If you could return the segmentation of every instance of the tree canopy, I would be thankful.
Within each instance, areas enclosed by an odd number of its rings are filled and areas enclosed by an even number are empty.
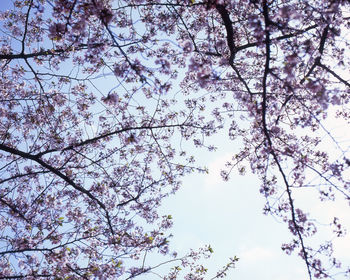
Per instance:
[[[267,199],[263,211],[285,222],[291,233],[291,239],[281,246],[287,254],[296,253],[303,259],[309,278],[332,278],[338,275],[349,277],[350,268],[332,255],[332,239],[347,234],[337,216],[329,222],[330,234],[319,244],[313,241],[321,225],[300,205],[294,194],[310,189],[322,201],[350,200],[349,166],[350,158],[348,145],[337,140],[324,122],[331,111],[337,119],[349,123],[349,80],[350,6],[348,1],[334,0],[204,0],[13,0],[2,2],[0,29],[1,94],[0,99],[0,279],[129,279],[141,277],[155,268],[144,265],[147,254],[164,254],[164,262],[173,261],[175,266],[162,279],[204,279],[207,271],[198,261],[200,256],[208,257],[214,250],[209,246],[180,257],[168,250],[172,215],[160,216],[157,211],[163,198],[176,192],[181,185],[181,177],[193,172],[207,173],[207,169],[196,162],[193,152],[194,148],[216,151],[207,139],[220,132],[241,147],[222,172],[223,179],[227,181],[234,170],[244,174],[247,167],[261,178],[260,193]],[[212,279],[223,277],[238,259],[233,257]]]

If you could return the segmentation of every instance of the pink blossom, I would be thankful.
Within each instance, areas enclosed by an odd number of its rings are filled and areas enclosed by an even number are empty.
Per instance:
[[[115,93],[109,93],[107,96],[107,97],[102,98],[102,101],[109,105],[116,105],[118,103],[119,99],[118,95]]]
[[[66,25],[62,23],[55,23],[51,25],[50,24],[49,31],[49,37],[54,40],[58,40],[62,39],[62,37],[66,31]]]

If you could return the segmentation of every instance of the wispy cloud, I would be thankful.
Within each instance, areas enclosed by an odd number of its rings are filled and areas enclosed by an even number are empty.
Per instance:
[[[276,257],[276,252],[275,252],[268,248],[260,247],[255,247],[241,251],[240,258],[242,262],[258,262],[263,260],[265,261],[272,258]]]

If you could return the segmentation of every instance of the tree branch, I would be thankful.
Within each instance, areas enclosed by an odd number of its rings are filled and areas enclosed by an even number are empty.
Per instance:
[[[266,117],[267,105],[267,79],[270,69],[270,61],[271,57],[270,44],[270,40],[269,23],[270,23],[268,11],[268,7],[267,0],[263,0],[263,12],[265,24],[265,35],[266,37],[265,42],[266,56],[265,67],[262,84],[263,88],[262,114],[263,131],[268,143],[269,151],[278,167],[278,169],[283,179],[288,197],[290,208],[291,206],[291,218],[299,240],[301,245],[301,248],[305,263],[306,264],[309,277],[310,280],[312,279],[309,260],[308,256],[302,235],[301,236],[300,228],[297,222],[293,200],[289,183],[283,169],[275,152],[273,148],[273,144],[267,127]]]
[[[26,159],[29,159],[36,162],[56,175],[62,179],[67,183],[77,190],[89,197],[89,198],[97,203],[104,211],[106,215],[107,221],[107,222],[112,233],[114,236],[114,230],[113,230],[109,214],[107,210],[105,205],[97,198],[84,188],[78,185],[71,179],[56,168],[55,168],[44,161],[37,155],[33,155],[29,153],[24,152],[2,144],[0,144],[0,150],[16,155]]]

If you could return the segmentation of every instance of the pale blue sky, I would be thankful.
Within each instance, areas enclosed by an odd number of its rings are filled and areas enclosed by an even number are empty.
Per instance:
[[[218,135],[211,140],[220,148],[215,153],[196,151],[198,164],[209,166],[209,175],[197,174],[190,175],[183,179],[183,186],[177,194],[164,200],[160,212],[164,214],[171,214],[174,221],[174,227],[169,231],[175,235],[170,244],[172,248],[178,251],[180,255],[187,253],[190,248],[195,249],[204,245],[210,244],[214,250],[213,257],[206,263],[209,270],[209,276],[214,276],[215,272],[227,263],[229,257],[236,256],[240,258],[235,269],[231,270],[227,279],[292,280],[307,280],[307,271],[304,263],[297,255],[287,256],[280,248],[282,243],[290,241],[292,237],[287,228],[286,224],[279,222],[272,217],[262,215],[262,209],[265,201],[259,192],[260,181],[256,177],[248,172],[244,177],[234,173],[228,182],[223,182],[219,175],[219,171],[234,152],[239,142],[227,141],[227,132],[220,132],[226,135]],[[317,199],[311,200],[312,193],[301,192],[296,194],[297,198],[304,200],[304,204],[324,218],[325,223],[336,213],[345,214],[349,211],[347,205],[340,203],[330,208],[319,205]],[[349,261],[348,252],[350,252],[350,240],[348,236],[336,242],[339,255]],[[331,118],[328,124],[338,128],[336,132],[346,139],[345,125]],[[0,8],[4,8],[6,1],[0,4]],[[349,219],[343,214],[345,221],[349,223]],[[344,142],[344,146],[349,146],[348,142]],[[325,148],[330,143],[326,141]],[[151,276],[150,279],[157,279]],[[334,128],[329,130],[334,132]]]
[[[282,244],[290,241],[293,237],[287,229],[287,225],[270,216],[263,215],[262,210],[264,203],[264,198],[259,192],[260,183],[258,178],[249,172],[245,175],[240,177],[235,171],[228,182],[223,182],[219,175],[220,169],[224,167],[225,161],[229,159],[233,151],[232,147],[239,145],[239,141],[228,141],[226,135],[216,135],[212,141],[220,147],[216,153],[198,153],[199,163],[209,166],[209,175],[190,175],[183,180],[183,187],[176,195],[165,200],[161,211],[165,214],[172,214],[174,221],[172,247],[184,253],[190,248],[194,248],[209,244],[214,248],[214,254],[208,262],[209,276],[213,276],[217,270],[227,263],[228,258],[235,255],[241,259],[226,279],[292,280],[301,280],[308,279],[306,267],[302,259],[295,254],[288,256],[280,249]],[[348,204],[341,200],[335,204],[331,202],[320,204],[317,193],[311,190],[294,191],[295,197],[300,205],[311,211],[326,227],[334,216],[339,216],[346,226],[350,229],[350,221],[348,217]],[[325,121],[325,125],[334,133],[335,138],[345,150],[349,149],[349,140],[345,129],[346,123],[334,118],[330,115],[329,119]],[[350,237],[346,236],[335,241],[335,250],[338,256],[343,259],[345,265],[350,264]],[[330,140],[325,137],[323,147],[332,152],[333,146]],[[339,156],[331,152],[331,156]],[[341,275],[337,279],[344,279]],[[312,180],[311,176],[306,180]],[[321,230],[323,225],[319,225]]]
[[[229,145],[224,145],[215,153],[210,153],[203,158],[201,163],[207,164],[209,168],[209,175],[191,175],[183,180],[183,187],[176,195],[165,200],[161,211],[172,214],[174,220],[172,248],[184,253],[190,248],[196,248],[210,243],[214,250],[212,258],[208,260],[209,275],[213,276],[215,272],[228,262],[229,257],[236,256],[240,258],[235,269],[231,270],[227,279],[250,279],[269,280],[306,279],[306,273],[303,262],[299,258],[285,255],[280,249],[281,244],[289,237],[285,224],[279,223],[271,217],[262,215],[264,200],[259,191],[260,181],[253,175],[248,173],[244,176],[234,174],[228,182],[223,182],[219,175],[219,170],[230,156]]]

